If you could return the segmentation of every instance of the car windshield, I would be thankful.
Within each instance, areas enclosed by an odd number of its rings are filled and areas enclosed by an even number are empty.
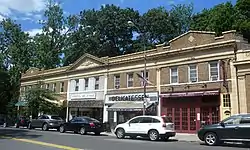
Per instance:
[[[83,118],[89,122],[99,122],[99,121],[93,118],[87,117]]]
[[[172,121],[170,117],[167,117],[166,116],[162,117],[162,118],[165,124],[166,123],[172,123]]]
[[[241,118],[241,116],[233,116],[229,117],[223,120],[222,122],[225,124],[238,124]]]
[[[62,120],[62,118],[58,116],[51,116],[51,119],[58,120]]]

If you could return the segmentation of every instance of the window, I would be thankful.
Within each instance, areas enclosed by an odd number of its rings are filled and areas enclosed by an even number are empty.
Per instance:
[[[133,87],[133,73],[128,73],[127,76],[127,87]]]
[[[144,119],[143,117],[140,123],[152,123],[152,118],[148,117],[144,117]]]
[[[85,78],[85,90],[88,90],[89,79],[87,78]]]
[[[119,89],[120,87],[120,75],[115,75],[114,78],[114,85],[115,89]]]
[[[197,82],[197,66],[195,65],[189,65],[189,82]]]
[[[243,117],[239,116],[234,116],[226,118],[224,121],[221,121],[225,124],[235,125],[236,124],[240,124],[241,118]]]
[[[60,82],[60,92],[64,92],[64,82]]]
[[[56,92],[56,83],[53,83],[52,86],[52,91],[55,92]]]
[[[250,116],[243,116],[240,122],[240,124],[250,124]]]
[[[50,89],[50,85],[48,84],[46,84],[46,89]]]
[[[99,77],[95,77],[95,90],[98,90],[99,88]]]
[[[132,120],[128,123],[141,123],[139,122],[143,119],[141,118],[136,118]]]
[[[79,91],[79,79],[75,79],[75,91]]]
[[[231,107],[230,94],[223,94],[223,107]]]
[[[217,81],[219,78],[219,67],[218,62],[212,62],[208,64],[210,65],[209,66],[210,70],[209,69],[210,73],[209,71],[210,75],[209,73],[210,77],[210,81]]]
[[[170,83],[178,83],[178,68],[176,67],[172,68],[170,70],[171,75],[170,79]]]
[[[142,77],[146,78],[146,80],[149,80],[149,73],[150,72],[146,71],[146,76],[144,76],[144,71],[141,72]],[[141,80],[141,86],[145,85],[144,84],[143,80]],[[146,85],[148,85],[147,83]]]

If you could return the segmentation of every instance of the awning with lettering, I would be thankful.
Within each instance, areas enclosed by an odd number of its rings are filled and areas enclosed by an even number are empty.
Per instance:
[[[205,91],[191,92],[186,92],[170,93],[160,94],[160,96],[165,98],[174,97],[188,97],[199,96],[214,95],[219,95],[219,90],[213,90],[209,91]]]
[[[143,109],[143,105],[142,103],[128,102],[118,102],[120,103],[115,103],[111,106],[108,108],[106,109],[109,111],[142,111]]]

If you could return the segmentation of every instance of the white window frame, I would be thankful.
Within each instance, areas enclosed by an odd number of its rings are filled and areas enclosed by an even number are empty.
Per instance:
[[[79,81],[80,83],[79,79],[75,79],[75,86],[74,91],[80,91],[79,90]],[[78,87],[77,90],[76,89],[76,87]],[[77,83],[77,81],[78,81],[78,82]]]
[[[134,86],[134,74],[132,73],[127,73],[127,87],[129,88]],[[132,82],[132,86],[129,86],[129,82]],[[130,80],[129,76],[132,75],[132,79]]]
[[[99,77],[95,77],[95,90],[98,90],[99,89],[100,78]],[[97,82],[97,81],[99,81]],[[97,80],[98,79],[98,80]]]
[[[49,90],[50,86],[50,84],[48,82],[46,85],[46,89]]]
[[[188,67],[188,79],[190,83],[195,83],[198,82],[198,65],[196,64],[190,64]],[[191,73],[190,75],[191,67],[191,66],[195,66],[196,70],[196,81],[194,82],[191,80],[191,75],[190,77]]]
[[[121,78],[120,75],[115,75],[114,76],[114,89],[120,89],[120,82]],[[116,80],[118,76],[119,76],[119,84],[115,84],[117,83]]]
[[[146,74],[146,80],[149,81],[149,71],[147,69]],[[141,71],[141,76],[144,77],[144,71]],[[144,86],[143,81],[141,78],[141,86]],[[148,84],[149,83],[145,84],[148,85]]]
[[[220,66],[219,61],[211,61],[213,62],[209,62],[209,81],[219,81],[220,79]],[[211,64],[213,63],[217,63],[217,72],[218,70],[217,75],[217,80],[212,80],[211,73]]]
[[[52,86],[52,91],[55,92],[56,92],[56,83],[53,83]]]
[[[64,92],[64,85],[65,83],[64,82],[60,82],[60,93]],[[62,91],[62,89],[63,89],[63,90]]]
[[[84,90],[88,90],[89,84],[89,78],[84,78],[84,82],[85,80],[84,85]]]
[[[170,70],[170,84],[178,84],[179,82],[179,76],[178,71],[178,67],[171,67]],[[177,82],[173,83],[172,82],[172,69],[176,69],[177,71]]]

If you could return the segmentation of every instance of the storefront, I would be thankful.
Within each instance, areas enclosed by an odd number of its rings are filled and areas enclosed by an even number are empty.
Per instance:
[[[103,112],[104,100],[102,100],[103,98],[103,92],[89,93],[86,92],[82,93],[76,93],[70,94],[70,99],[68,103],[69,115],[69,120],[76,116],[87,116],[92,117],[101,121],[102,121]]]
[[[142,115],[143,113],[143,104],[144,94],[142,93],[130,93],[126,94],[113,94],[111,95],[107,94],[105,98],[104,115],[103,119],[110,124],[111,128],[113,128],[118,124],[123,123],[135,116]],[[147,96],[145,104],[144,102],[146,110],[145,111],[147,115],[157,115],[157,108],[159,97],[159,96],[158,92],[149,92],[146,94]]]
[[[195,133],[200,128],[202,124],[209,124],[218,123],[220,120],[220,94],[219,90],[212,90],[210,91],[187,92],[171,93],[164,93],[160,95],[161,97],[161,115],[165,115],[170,117],[175,125],[175,128],[177,132],[191,133]]]

